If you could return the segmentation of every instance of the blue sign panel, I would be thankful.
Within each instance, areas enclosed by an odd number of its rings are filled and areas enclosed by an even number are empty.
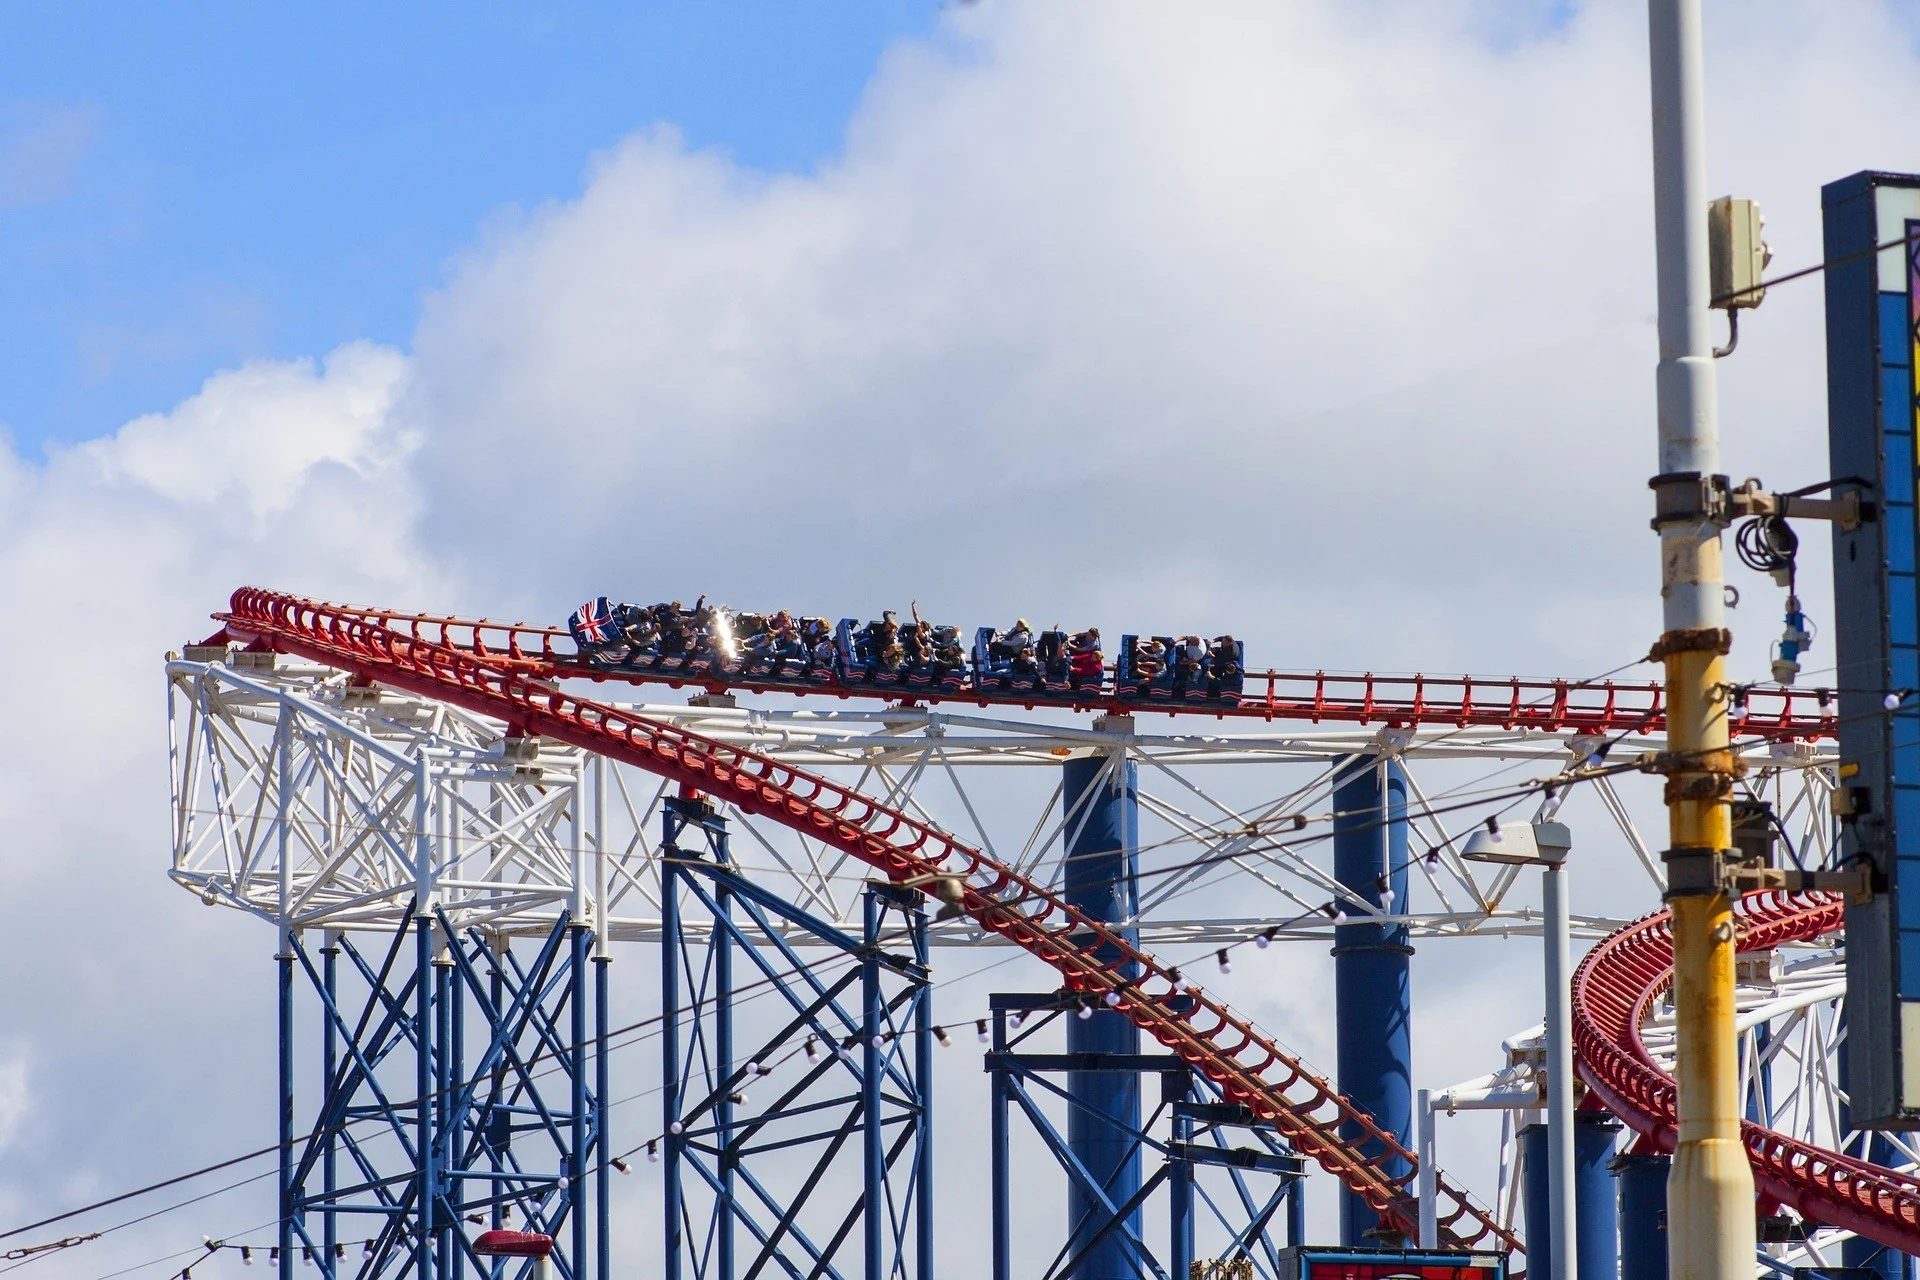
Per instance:
[[[1920,692],[1920,582],[1916,581],[1915,456],[1915,352],[1920,296],[1920,176],[1866,172],[1823,188],[1830,451],[1836,496],[1854,491],[1877,517],[1833,534],[1840,770],[1835,809],[1842,817],[1842,857],[1871,864],[1875,893],[1847,909],[1848,1087],[1853,1127],[1920,1128]]]

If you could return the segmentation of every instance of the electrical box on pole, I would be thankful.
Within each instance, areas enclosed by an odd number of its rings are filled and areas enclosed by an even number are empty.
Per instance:
[[[1855,1128],[1920,1128],[1920,695],[1920,544],[1915,521],[1916,323],[1920,312],[1920,175],[1861,172],[1823,188],[1830,453],[1834,497],[1855,496],[1860,518],[1836,525],[1833,537],[1839,766],[1834,808],[1841,821],[1840,858],[1869,869],[1872,892],[1851,901],[1846,916],[1848,1061],[1846,1084]]]
[[[1758,307],[1764,299],[1765,291],[1760,279],[1772,256],[1762,236],[1765,221],[1756,200],[1726,196],[1714,200],[1709,207],[1709,265],[1711,306],[1728,310]]]

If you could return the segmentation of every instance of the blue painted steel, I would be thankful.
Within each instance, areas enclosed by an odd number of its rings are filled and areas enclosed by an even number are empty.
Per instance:
[[[1575,1182],[1573,1190],[1576,1218],[1575,1262],[1580,1280],[1614,1280],[1620,1265],[1617,1195],[1610,1168],[1621,1126],[1603,1111],[1581,1110],[1575,1112]]]
[[[668,1208],[664,1275],[671,1280],[732,1280],[778,1274],[832,1280],[932,1280],[930,1043],[933,1039],[924,895],[883,882],[868,882],[861,935],[850,935],[733,872],[725,823],[707,803],[689,797],[666,801],[662,869],[662,1014],[665,1202]],[[757,976],[736,984],[735,969],[744,964]],[[829,949],[795,950],[802,937]],[[760,1002],[743,1013],[748,989]]]
[[[1552,1263],[1553,1239],[1553,1216],[1550,1209],[1550,1182],[1549,1127],[1544,1123],[1534,1123],[1521,1128],[1518,1136],[1522,1165],[1522,1203],[1528,1280],[1556,1280]]]
[[[1242,1105],[1225,1103],[1217,1088],[1171,1053],[1101,1054],[1112,1070],[1159,1077],[1159,1104],[1138,1126],[1124,1131],[1130,1157],[1159,1160],[1130,1196],[1120,1200],[1080,1157],[1050,1113],[1064,1104],[1069,1120],[1080,1109],[1071,1084],[1088,1070],[1084,1054],[1035,1052],[1036,1041],[1057,1026],[1072,1028],[1091,1007],[1080,992],[1049,993],[1002,993],[990,996],[992,1048],[983,1064],[990,1075],[994,1277],[1011,1273],[1009,1114],[1016,1109],[1064,1174],[1072,1192],[1092,1205],[1098,1225],[1069,1239],[1037,1272],[1055,1277],[1079,1275],[1095,1252],[1111,1248],[1123,1254],[1126,1276],[1184,1277],[1195,1256],[1196,1229],[1207,1226],[1210,1252],[1220,1257],[1249,1256],[1262,1280],[1276,1276],[1281,1253],[1270,1229],[1281,1208],[1286,1208],[1289,1240],[1299,1239],[1303,1164],[1274,1132]],[[1156,1254],[1139,1230],[1143,1207],[1164,1187],[1167,1193],[1169,1241],[1165,1254]],[[1155,1137],[1163,1121],[1171,1128],[1167,1138]],[[1260,1178],[1276,1178],[1272,1186],[1255,1185]]]
[[[1372,1115],[1377,1125],[1409,1150],[1412,1145],[1410,936],[1406,925],[1366,922],[1351,899],[1390,911],[1384,889],[1391,888],[1393,908],[1407,901],[1407,780],[1397,763],[1365,755],[1346,758],[1336,768],[1333,829],[1334,874],[1351,898],[1345,899],[1350,922],[1335,928],[1336,1041],[1337,1085],[1346,1098]],[[1377,1215],[1358,1194],[1341,1190],[1341,1241],[1346,1247],[1401,1243],[1400,1235],[1385,1238]],[[1405,1178],[1412,1172],[1408,1159],[1388,1154],[1377,1139],[1365,1139],[1357,1126],[1343,1126],[1343,1137],[1374,1159],[1390,1177]]]
[[[1825,273],[1830,467],[1836,493],[1854,493],[1875,508],[1873,517],[1850,529],[1834,526],[1835,660],[1847,678],[1838,681],[1838,747],[1844,775],[1835,811],[1850,810],[1842,825],[1841,856],[1871,865],[1876,890],[1869,901],[1848,903],[1846,925],[1852,1055],[1845,1082],[1861,1127],[1910,1127],[1920,1114],[1920,1099],[1902,1096],[1902,1005],[1920,1001],[1920,891],[1902,898],[1902,879],[1920,876],[1920,676],[1920,528],[1915,520],[1915,325],[1920,312],[1917,176],[1866,172],[1829,184],[1822,191],[1825,258],[1835,265]],[[1904,237],[1908,245],[1877,253],[1875,247]]]
[[[1617,1186],[1619,1260],[1619,1280],[1668,1280],[1668,1261],[1666,1217],[1667,1184],[1671,1161],[1667,1155],[1621,1154],[1611,1162]]]
[[[1066,832],[1062,891],[1069,903],[1099,921],[1129,924],[1137,913],[1138,794],[1135,764],[1123,758],[1098,755],[1067,760],[1063,766],[1062,801]],[[1112,1204],[1126,1203],[1138,1193],[1142,1178],[1139,1145],[1130,1135],[1140,1128],[1140,1078],[1134,1071],[1082,1071],[1069,1074],[1068,1146]],[[1139,1030],[1124,1014],[1100,1008],[1089,1017],[1068,1019],[1066,1040],[1069,1053],[1137,1054],[1140,1050]],[[1112,1234],[1090,1250],[1071,1280],[1132,1280],[1138,1274],[1124,1242]],[[1076,1252],[1105,1227],[1101,1208],[1087,1189],[1076,1187],[1068,1195],[1068,1247]],[[1142,1222],[1137,1209],[1125,1225],[1131,1235],[1139,1236]],[[1120,961],[1118,951],[1097,955],[1107,964]],[[1129,943],[1137,939],[1137,930],[1122,931]]]
[[[569,953],[591,936],[562,917],[529,961],[499,937],[455,931],[443,915],[412,915],[376,957],[364,956],[349,938],[328,934],[315,958],[296,934],[288,938],[281,963],[283,1169],[279,1256],[311,1256],[318,1280],[409,1276],[437,1280],[484,1274],[515,1280],[531,1276],[532,1263],[484,1264],[471,1253],[471,1236],[504,1223],[556,1235],[554,1266],[558,1280],[584,1280],[601,1272],[586,1222],[586,1189],[600,1158],[604,1114],[600,1044],[580,1033],[587,1017],[604,1018],[604,1008]],[[305,974],[320,1006],[322,1079],[315,1112],[296,1123],[292,1086],[295,967]]]

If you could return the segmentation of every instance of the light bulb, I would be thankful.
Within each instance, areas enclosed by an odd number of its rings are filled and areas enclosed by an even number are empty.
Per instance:
[[[1115,991],[1108,991],[1103,998],[1104,1003],[1111,1008],[1118,1008],[1122,1002],[1120,994]]]
[[[1891,710],[1896,709],[1900,706],[1904,695],[1898,690],[1887,694],[1883,699],[1883,704],[1886,709]]]
[[[631,1169],[628,1163],[622,1157],[613,1157],[610,1162],[611,1166],[618,1172],[623,1175],[627,1175],[631,1173]]]
[[[952,1043],[942,1027],[937,1025],[932,1028],[933,1036],[941,1047],[950,1047]]]
[[[646,1148],[646,1157],[649,1163],[658,1163],[659,1160],[658,1139],[648,1141]]]
[[[1232,971],[1226,948],[1220,948],[1216,953],[1219,970],[1224,974]]]
[[[1381,891],[1380,895],[1380,902],[1383,907],[1391,907],[1395,897],[1394,889],[1390,887]]]
[[[808,1037],[805,1041],[803,1048],[804,1055],[808,1064],[815,1064],[820,1060],[820,1054],[814,1038]]]
[[[1081,1020],[1086,1020],[1091,1018],[1093,1011],[1091,1006],[1085,1005],[1081,1005],[1076,1012],[1076,1017]]]
[[[983,1018],[975,1021],[977,1041],[983,1044],[988,1043],[990,1039],[987,1021]]]
[[[669,1124],[668,1129],[669,1133],[677,1136],[684,1132],[684,1125],[677,1120]]]
[[[1333,918],[1334,924],[1341,925],[1347,923],[1349,917],[1343,909],[1336,908]]]

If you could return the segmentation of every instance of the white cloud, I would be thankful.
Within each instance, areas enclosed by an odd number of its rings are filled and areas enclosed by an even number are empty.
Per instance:
[[[895,49],[875,76],[838,160],[809,176],[755,174],[648,127],[595,159],[580,194],[492,226],[427,303],[411,354],[350,344],[319,363],[261,363],[215,375],[187,402],[34,466],[0,453],[1,699],[34,740],[0,782],[11,838],[0,863],[43,904],[0,941],[0,968],[32,975],[10,1029],[32,1052],[45,1121],[15,1135],[0,1217],[244,1146],[266,1126],[271,980],[261,933],[164,885],[164,770],[155,663],[242,582],[420,606],[555,615],[589,589],[862,612],[914,598],[941,616],[1233,628],[1260,665],[1585,673],[1642,652],[1658,625],[1644,477],[1653,469],[1652,337],[1643,14],[1627,0],[1590,4],[1549,34],[1490,43],[1477,5],[1223,2],[1212,6],[991,4],[952,10],[934,40]],[[1920,168],[1908,124],[1920,111],[1920,80],[1906,30],[1869,0],[1770,0],[1716,13],[1710,36],[1714,185],[1763,199],[1784,267],[1818,257],[1818,183],[1861,167]],[[1819,290],[1804,284],[1771,297],[1723,368],[1728,469],[1798,483],[1825,475]],[[1484,964],[1498,998],[1464,988],[1465,961],[1423,947],[1415,989],[1434,994],[1418,1030],[1512,1016],[1511,992],[1531,990],[1532,944],[1514,943]],[[1482,1049],[1427,1045],[1423,1083],[1485,1069],[1506,1026],[1485,1025]],[[1267,994],[1261,1014],[1305,1044],[1327,1021],[1322,1001]],[[1745,668],[1758,675],[1773,605],[1765,587],[1738,614]],[[124,1136],[157,1117],[170,1138],[130,1150]],[[1593,875],[1609,910],[1625,881]]]

